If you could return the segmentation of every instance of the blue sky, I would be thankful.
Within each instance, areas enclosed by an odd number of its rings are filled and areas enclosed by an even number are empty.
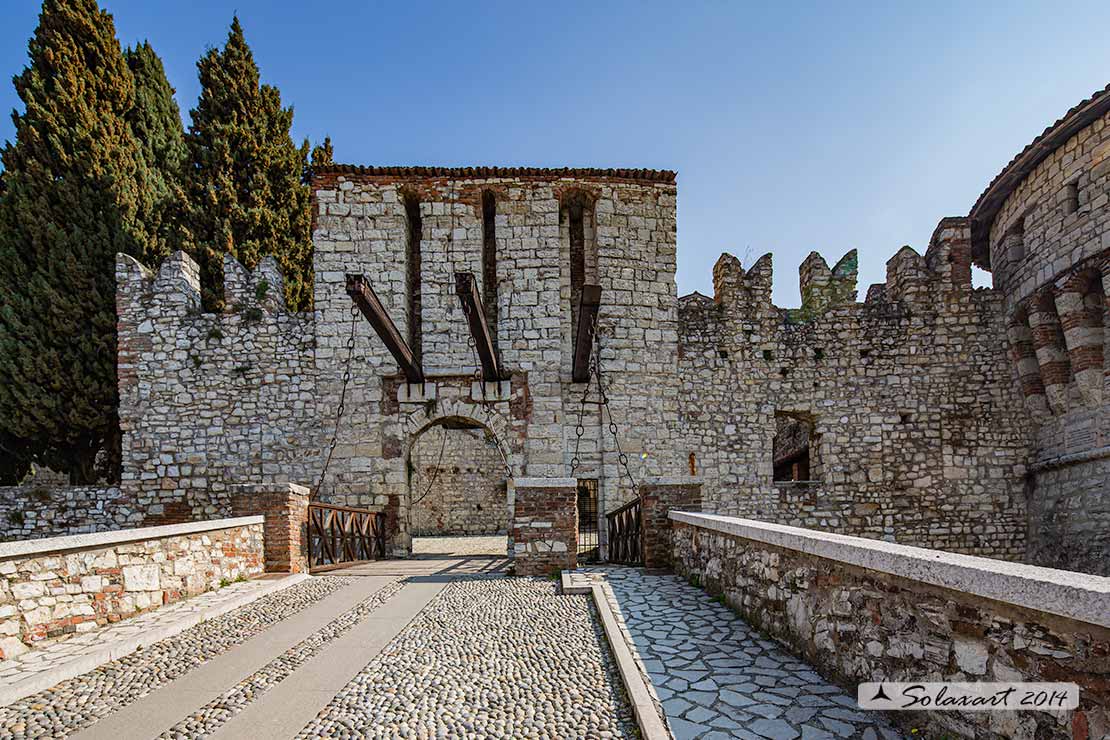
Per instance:
[[[294,137],[333,138],[337,161],[364,164],[599,166],[670,168],[678,171],[679,291],[711,293],[711,267],[723,250],[750,264],[765,251],[775,254],[775,299],[781,306],[797,305],[797,265],[814,249],[832,264],[851,247],[860,249],[860,289],[885,277],[885,263],[903,243],[922,250],[940,217],[963,214],[1007,161],[1067,109],[1110,81],[1110,2],[815,3],[629,2],[314,3],[252,0],[180,2],[103,0],[125,45],[147,38],[163,58],[186,120],[198,93],[195,62],[207,47],[222,44],[233,12],[238,12],[263,74],[295,108]],[[28,0],[1,0],[0,5],[0,72],[8,79],[22,69],[40,5]],[[0,84],[0,109],[20,106],[12,86]],[[11,121],[0,119],[0,140],[13,137]]]

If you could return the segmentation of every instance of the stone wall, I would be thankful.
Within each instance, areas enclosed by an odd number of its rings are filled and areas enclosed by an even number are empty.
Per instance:
[[[251,275],[229,256],[224,262],[226,312],[215,315],[201,312],[198,267],[188,256],[178,252],[166,260],[156,276],[127,255],[117,257],[118,368],[122,440],[122,489],[148,524],[206,519],[231,513],[229,485],[283,481],[314,482],[319,475],[326,425],[316,394],[313,315],[286,311],[281,276],[273,259],[266,257]]]
[[[1034,429],[1030,484],[1030,556],[1035,562],[1110,575],[1110,207],[1110,116],[1109,112],[1071,135],[1014,185],[989,226],[989,252],[995,287],[1005,295],[1004,312],[1013,344],[1013,375],[1025,398],[1027,415]]]
[[[680,300],[681,428],[703,479],[704,510],[1006,559],[1022,559],[1025,554],[1026,511],[1024,485],[1029,443],[1021,397],[1012,387],[1001,294],[971,287],[967,221],[946,218],[938,227],[924,256],[905,246],[887,264],[887,283],[870,287],[865,303],[855,303],[855,254],[850,253],[830,270],[818,255],[811,255],[801,267],[803,306],[795,310],[781,310],[771,303],[771,255],[763,256],[745,271],[734,257],[724,254],[714,268],[715,298],[694,294]],[[788,413],[813,423],[810,482],[773,481],[773,446],[777,413]]]
[[[222,583],[261,574],[263,567],[263,524],[261,516],[37,540],[0,545],[0,658],[9,659],[33,647],[97,629],[108,624],[217,587]]]
[[[132,506],[131,501],[117,486],[76,486],[33,483],[19,486],[0,487],[0,541],[21,540],[113,530],[135,526],[143,521],[143,513]]]
[[[1080,709],[1073,712],[895,712],[891,717],[919,730],[922,736],[1096,738],[1110,732],[1110,693],[1105,676],[1110,647],[1110,579],[944,553],[721,516],[673,513],[676,571],[717,594],[760,631],[780,641],[850,692],[863,681],[1033,681],[1076,682],[1080,688]]]
[[[366,322],[358,317],[346,413],[340,426],[340,442],[321,495],[347,505],[383,508],[392,500],[402,507],[400,522],[407,522],[410,487],[406,456],[420,432],[454,415],[478,421],[497,437],[515,476],[577,476],[599,479],[600,511],[612,509],[635,494],[625,478],[622,484],[616,442],[594,403],[584,406],[581,443],[576,434],[585,386],[571,382],[573,348],[570,201],[584,204],[583,251],[588,267],[583,276],[595,275],[602,288],[599,328],[601,363],[620,440],[637,476],[671,474],[686,470],[671,438],[678,412],[675,258],[675,187],[672,174],[625,171],[377,169],[340,166],[318,174],[314,182],[318,397],[321,407],[336,409],[347,364],[346,342],[351,330],[350,301],[343,288],[346,273],[365,274],[403,336],[410,337],[413,299],[418,294],[423,367],[429,383],[410,392],[398,381],[396,364]],[[455,271],[472,271],[485,297],[496,288],[497,340],[502,362],[513,374],[508,393],[474,394],[471,383],[477,363],[454,284]],[[494,194],[493,239],[486,239],[482,193]],[[488,286],[482,247],[494,244],[496,284]],[[420,235],[418,281],[414,276],[412,233]],[[581,465],[570,470],[576,445]]]
[[[494,440],[482,429],[449,429],[437,425],[421,434],[411,452],[412,499],[410,528],[413,536],[507,534],[509,522],[505,470]]]

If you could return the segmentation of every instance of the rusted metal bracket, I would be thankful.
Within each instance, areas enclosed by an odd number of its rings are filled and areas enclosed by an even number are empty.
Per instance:
[[[398,364],[408,383],[415,384],[423,383],[425,379],[421,365],[404,340],[373,290],[368,280],[361,274],[346,274],[346,289],[356,305],[374,329]]]
[[[483,304],[473,273],[457,272],[455,276],[456,290],[468,321],[470,333],[473,338],[482,368],[483,381],[495,382],[503,379],[502,371],[490,330],[483,309]]]
[[[588,382],[590,375],[589,369],[590,357],[595,338],[596,321],[601,299],[601,289],[599,285],[586,284],[582,286],[577,317],[577,328],[573,361],[572,378],[575,383]]]

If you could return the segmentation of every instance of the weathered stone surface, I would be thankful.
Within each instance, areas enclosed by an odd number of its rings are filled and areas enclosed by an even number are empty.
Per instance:
[[[0,658],[8,659],[22,652],[28,646],[37,647],[81,633],[188,596],[219,587],[222,583],[261,574],[263,562],[263,524],[242,524],[236,526],[52,552],[47,550],[27,555],[9,555],[0,560]],[[40,540],[35,542],[48,548],[50,540]]]
[[[902,577],[681,522],[674,522],[675,570],[719,595],[753,627],[781,641],[820,670],[824,676],[849,689],[861,682],[882,679],[894,681],[1067,681],[1080,685],[1080,709],[1075,712],[1022,712],[1024,726],[1019,736],[1070,737],[1073,720],[1091,727],[1090,738],[1110,731],[1110,692],[1106,687],[1104,666],[1110,654],[1110,628],[931,584],[909,573]],[[992,712],[936,713],[896,717],[930,733],[967,735],[997,731]],[[835,717],[821,722],[836,733]],[[954,731],[953,721],[965,727]]]

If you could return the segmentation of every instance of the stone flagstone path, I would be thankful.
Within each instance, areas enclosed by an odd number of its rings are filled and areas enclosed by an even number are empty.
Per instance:
[[[858,709],[854,698],[821,678],[810,666],[788,654],[778,643],[763,638],[734,612],[674,575],[652,575],[635,568],[607,567],[589,570],[606,574],[616,605],[676,740],[722,738],[833,740],[837,738],[862,738],[866,740],[892,740],[902,736],[883,716]]]

